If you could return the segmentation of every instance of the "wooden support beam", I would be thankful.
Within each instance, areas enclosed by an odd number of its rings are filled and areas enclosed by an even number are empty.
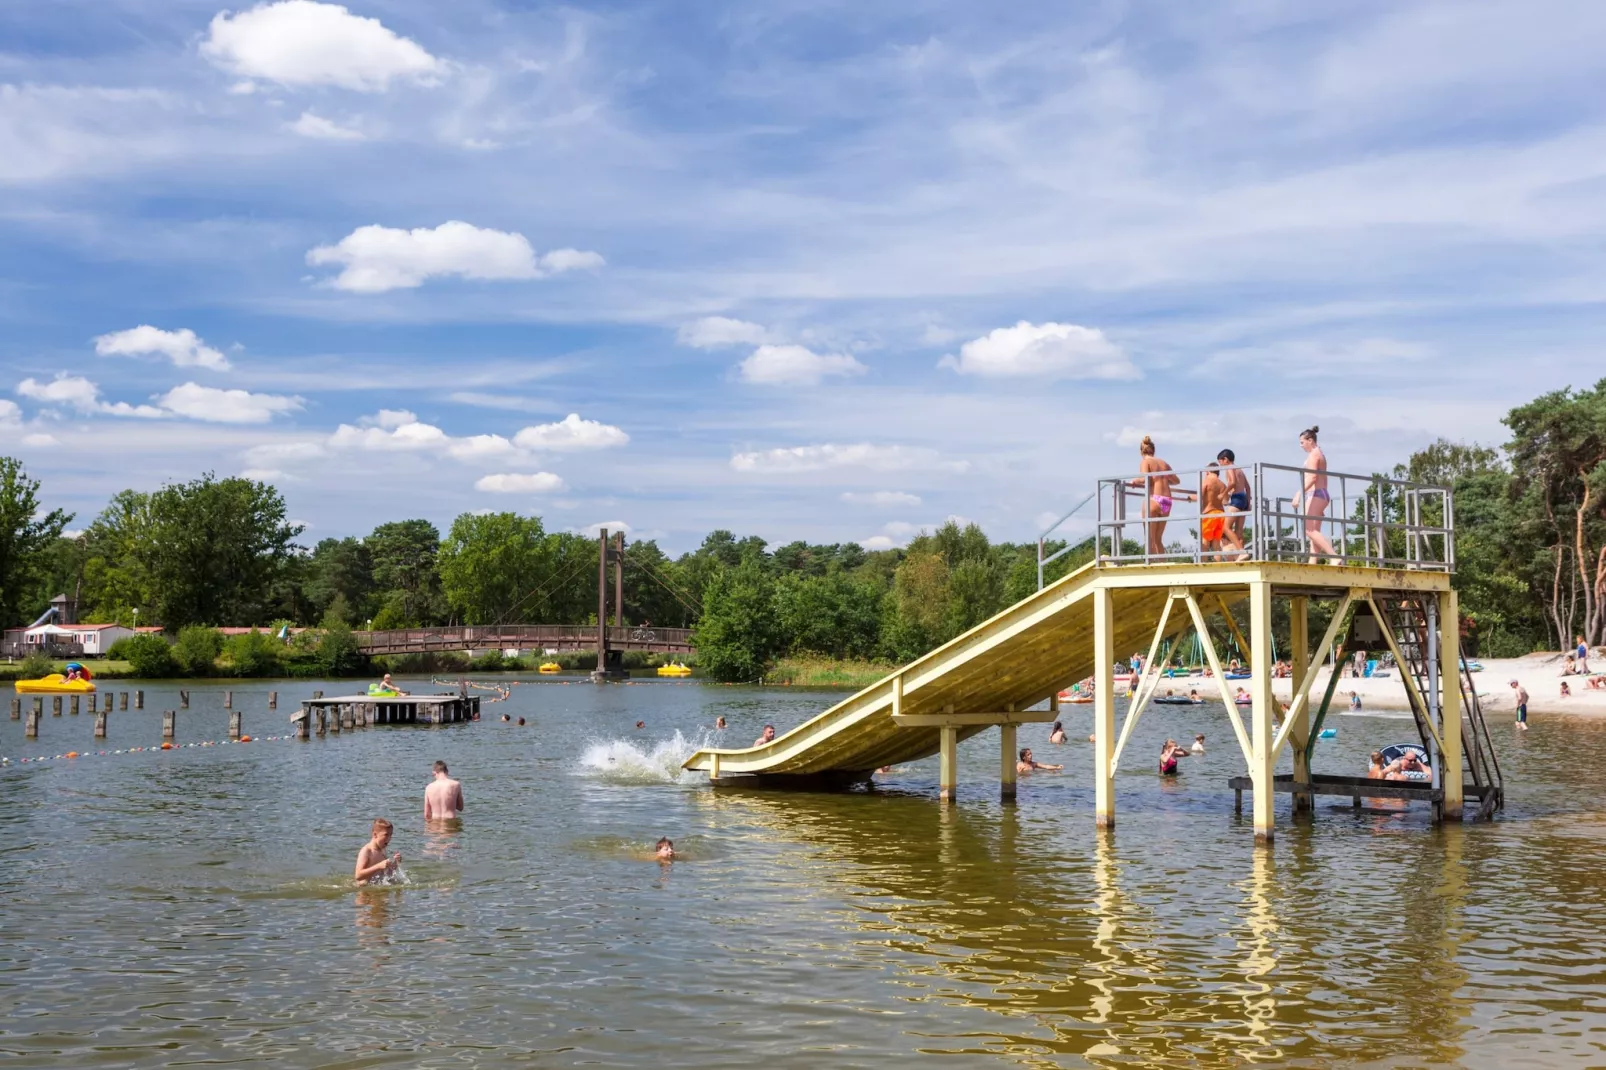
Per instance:
[[[21,697],[14,697],[11,699],[10,714],[10,720],[21,720],[22,702]],[[90,708],[93,709],[93,704]]]
[[[1308,710],[1310,687],[1314,677],[1313,672],[1306,677],[1301,689],[1293,694],[1288,714],[1274,741],[1273,756],[1274,763],[1298,722],[1298,718]],[[1363,596],[1364,592],[1352,590],[1343,599],[1328,626],[1319,649],[1326,651],[1331,651],[1341,629],[1345,624],[1355,602]],[[1339,666],[1335,664],[1332,671],[1339,672]]]
[[[94,739],[105,739],[107,735],[107,711],[102,711],[96,714],[93,730]]]
[[[1306,693],[1312,673],[1312,659],[1309,647],[1309,598],[1304,596],[1290,597],[1290,653],[1292,697],[1297,698]],[[1306,747],[1310,731],[1309,702],[1295,703],[1291,701],[1285,724],[1288,738],[1293,741],[1293,779],[1296,784],[1308,784],[1311,779]],[[1314,799],[1310,794],[1296,793],[1293,800],[1294,810],[1299,812],[1312,810]],[[1316,661],[1321,661],[1319,652]]]
[[[176,738],[176,711],[172,710],[163,711],[162,724],[162,739],[170,741]]]
[[[188,709],[190,704],[190,691],[182,688],[179,692],[180,704],[180,709]]]
[[[69,705],[69,711],[70,715],[76,716],[80,714],[81,704],[81,695],[75,694],[70,696]]]
[[[1416,702],[1424,715],[1423,720],[1442,753],[1444,743],[1429,713],[1431,708],[1416,686],[1410,665],[1398,644],[1392,625],[1375,601],[1371,591],[1367,591],[1365,597],[1395,660],[1396,667],[1408,696],[1408,701]]]
[[[1458,594],[1452,590],[1439,594],[1438,611],[1440,634],[1440,675],[1442,724],[1440,734],[1441,782],[1445,815],[1453,820],[1461,820],[1463,816],[1463,795],[1464,785],[1462,725]]]
[[[1253,787],[1253,815],[1256,843],[1269,845],[1274,839],[1274,780],[1275,753],[1273,746],[1273,712],[1275,705],[1271,687],[1272,661],[1271,636],[1271,585],[1262,579],[1250,583],[1250,641],[1252,698],[1251,727],[1252,753],[1250,765],[1250,777]]]
[[[958,729],[954,727],[942,727],[938,730],[940,734],[939,769],[939,798],[944,801],[952,801],[956,798]]]
[[[1107,586],[1101,586],[1093,591],[1095,696],[1094,709],[1094,754],[1096,825],[1101,828],[1113,828],[1115,818],[1114,781],[1114,639],[1115,629],[1112,591]]]
[[[1243,726],[1234,696],[1229,692],[1229,685],[1205,623],[1201,606],[1196,598],[1190,593],[1185,600],[1210,666],[1219,687],[1228,720],[1231,725],[1247,766],[1253,764],[1253,751],[1251,741]]]
[[[296,737],[302,741],[307,741],[310,737],[312,716],[307,703],[303,702],[300,706],[300,716],[296,721]]]
[[[1109,760],[1109,775],[1113,778],[1119,766],[1119,762],[1138,721],[1147,708],[1172,657],[1168,654],[1164,664],[1156,665],[1155,661],[1162,641],[1166,635],[1172,608],[1180,593],[1174,591],[1164,604],[1153,635],[1148,655],[1144,662],[1142,675],[1134,689],[1134,694]],[[1185,590],[1180,596],[1185,597]]]
[[[278,704],[278,694],[276,690],[269,692],[268,701],[268,709],[276,709]]]
[[[228,723],[228,738],[232,740],[239,740],[242,734],[242,711],[232,711],[229,716]]]
[[[41,710],[37,705],[28,711],[25,721],[25,738],[37,740]]]
[[[119,709],[125,711],[128,709],[128,701],[129,697],[128,692],[124,691],[124,692],[119,693]]]
[[[135,690],[135,701],[134,708],[141,711],[144,707],[144,695],[143,690]]]
[[[59,694],[52,696],[52,717],[58,717],[62,716],[63,708],[63,696]]]
[[[1000,796],[1003,801],[1014,801],[1017,795],[1017,770],[1016,765],[1018,758],[1017,746],[1018,740],[1017,726],[1013,723],[1000,723],[999,728],[1000,758]]]
[[[898,725],[906,727],[958,727],[1026,724],[1031,723],[1050,723],[1056,719],[1054,711],[1013,711],[923,714],[893,714],[892,718]]]

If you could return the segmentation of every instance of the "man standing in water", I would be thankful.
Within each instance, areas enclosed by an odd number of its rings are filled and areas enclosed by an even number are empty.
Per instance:
[[[774,726],[771,724],[766,724],[761,735],[755,741],[753,745],[755,747],[762,746],[774,740],[776,733]]]
[[[433,766],[434,781],[426,787],[424,815],[426,822],[444,820],[456,817],[465,807],[461,783],[448,775],[447,763],[438,759]]]

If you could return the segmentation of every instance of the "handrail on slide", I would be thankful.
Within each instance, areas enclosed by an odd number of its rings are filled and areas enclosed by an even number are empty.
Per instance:
[[[1060,527],[1089,503],[1098,495],[1100,491],[1096,488],[1086,496],[1039,535],[1037,542],[1037,589],[1041,591],[1044,586],[1044,575],[1045,567],[1074,548],[1075,544],[1068,541],[1066,545],[1054,553],[1045,557],[1044,552],[1046,540]]]

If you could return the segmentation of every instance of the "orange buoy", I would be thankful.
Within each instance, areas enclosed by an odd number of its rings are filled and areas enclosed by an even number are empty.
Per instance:
[[[240,738],[239,742],[244,743],[248,743],[252,741],[252,737],[245,735]]]
[[[169,750],[173,749],[173,744],[170,742],[165,742],[161,744],[161,750]]]
[[[70,759],[75,758],[79,756],[78,752],[71,751],[67,753],[66,757]]]

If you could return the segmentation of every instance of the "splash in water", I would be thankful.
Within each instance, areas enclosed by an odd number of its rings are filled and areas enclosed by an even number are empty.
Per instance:
[[[689,739],[677,730],[671,738],[654,742],[622,739],[593,741],[581,756],[581,764],[591,775],[631,782],[673,782],[679,780],[682,763],[698,750],[711,744],[709,731],[699,731],[694,739]]]

